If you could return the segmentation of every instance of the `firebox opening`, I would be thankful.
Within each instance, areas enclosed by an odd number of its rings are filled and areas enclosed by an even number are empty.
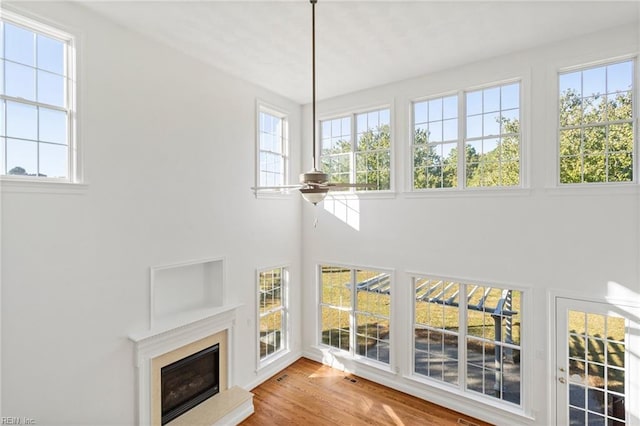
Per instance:
[[[219,343],[161,368],[161,396],[162,426],[219,392]]]

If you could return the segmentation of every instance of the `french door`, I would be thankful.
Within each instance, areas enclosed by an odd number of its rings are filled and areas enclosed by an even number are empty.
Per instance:
[[[639,413],[640,399],[640,371],[639,367],[640,347],[640,329],[637,324],[640,320],[637,308],[601,303],[590,302],[566,298],[556,298],[556,392],[557,396],[556,419],[558,425],[620,426],[640,425]]]

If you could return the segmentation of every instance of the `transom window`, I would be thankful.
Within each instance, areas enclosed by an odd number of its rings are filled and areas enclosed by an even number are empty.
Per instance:
[[[75,165],[75,150],[73,137],[74,109],[74,87],[73,72],[74,54],[72,37],[59,31],[4,11],[0,23],[0,115],[1,175],[25,178],[43,178],[70,181],[76,180]]]
[[[288,179],[288,125],[287,118],[285,114],[263,106],[259,106],[258,110],[258,121],[259,125],[258,134],[258,154],[259,160],[258,181],[258,187],[264,187],[281,186],[286,184]]]
[[[258,272],[259,323],[259,334],[258,338],[259,350],[259,359],[262,361],[285,349],[287,340],[286,332],[287,308],[286,295],[287,269],[282,267],[265,270]]]
[[[484,285],[468,284],[429,277],[413,277],[413,287],[415,296],[414,313],[414,372],[417,376],[451,384],[464,392],[475,392],[512,404],[521,405],[522,379],[520,363],[521,348],[520,337],[522,310],[522,295],[520,291]]]
[[[562,73],[559,77],[559,180],[561,184],[620,182],[629,182],[634,180],[634,113],[633,100],[634,64],[632,60]]]
[[[320,269],[320,287],[321,343],[350,352],[353,356],[362,357],[389,365],[390,318],[391,277],[388,272],[351,268],[339,266],[323,265]]]
[[[322,170],[327,173],[332,182],[370,184],[373,188],[363,188],[363,190],[389,190],[391,186],[391,151],[390,110],[387,108],[321,121],[321,151],[320,156]]]
[[[512,82],[482,89],[413,102],[413,133],[412,144],[413,166],[412,181],[414,190],[446,188],[499,187],[516,186],[520,185],[520,154],[521,150],[520,111],[520,82]],[[465,115],[463,120],[459,119],[460,105],[465,105]],[[458,154],[464,151],[464,158]]]

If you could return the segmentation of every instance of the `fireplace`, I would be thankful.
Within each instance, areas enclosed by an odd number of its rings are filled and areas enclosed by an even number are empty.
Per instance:
[[[161,424],[164,425],[219,392],[220,386],[219,343],[209,347],[161,368]]]
[[[156,324],[156,328],[129,336],[134,343],[137,375],[138,405],[138,415],[137,424],[159,426],[227,425],[238,424],[253,412],[253,394],[233,384],[230,373],[233,369],[233,336],[236,308],[240,305],[226,305],[221,307],[181,316],[161,324]],[[170,388],[189,388],[190,385],[198,390],[181,393],[191,396],[206,394],[206,389],[210,390],[217,387],[214,395],[204,397],[190,408],[186,408],[172,420],[164,417],[183,403],[177,399],[183,400],[192,398],[173,398],[163,397],[171,394]],[[203,373],[198,366],[194,369],[199,372],[194,376],[180,372],[183,359],[187,363],[197,360],[196,365],[201,363],[207,366]],[[211,365],[214,365],[214,377],[209,374]]]

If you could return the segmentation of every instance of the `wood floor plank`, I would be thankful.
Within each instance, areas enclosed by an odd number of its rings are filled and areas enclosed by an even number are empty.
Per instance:
[[[431,425],[436,426],[469,425],[488,426],[489,424],[473,418],[401,392],[307,359],[303,357],[253,390],[255,413],[243,422],[241,426],[284,425],[352,425],[356,426],[373,425],[381,426],[392,425]]]

